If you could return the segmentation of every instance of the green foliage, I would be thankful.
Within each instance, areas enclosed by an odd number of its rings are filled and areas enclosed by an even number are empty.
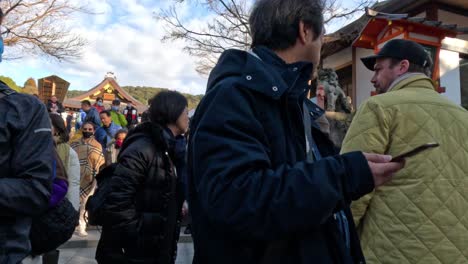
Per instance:
[[[123,86],[122,88],[132,96],[143,104],[147,104],[148,99],[152,98],[161,91],[168,90],[163,88],[146,87],[136,86],[138,87],[130,86]],[[188,109],[195,109],[198,104],[203,96],[204,95],[194,95],[182,93],[187,98],[188,104]],[[67,93],[67,98],[71,98],[82,94],[86,92],[86,91],[69,90]]]
[[[124,86],[122,88],[139,101],[144,104],[147,104],[148,99],[152,98],[153,97],[157,94],[162,91],[169,90],[164,88],[145,87],[137,86],[138,87],[130,86]],[[204,95],[194,95],[182,93],[187,98],[189,111],[191,109],[197,108],[196,107],[200,101],[203,96]]]
[[[69,98],[75,97],[80,95],[86,92],[87,91],[77,90],[68,90],[67,93],[66,97]]]
[[[0,80],[4,82],[6,84],[11,88],[19,92],[21,92],[21,87],[16,84],[14,80],[13,80],[9,77],[4,76],[0,76]]]

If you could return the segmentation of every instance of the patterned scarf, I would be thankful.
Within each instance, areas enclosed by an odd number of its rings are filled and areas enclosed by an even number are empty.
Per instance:
[[[102,145],[93,138],[92,138],[86,143],[83,138],[78,141],[71,143],[71,147],[77,152],[79,158],[80,164],[80,174],[81,178],[80,189],[80,196],[86,196],[92,191],[95,180],[96,175],[105,161],[102,151]]]

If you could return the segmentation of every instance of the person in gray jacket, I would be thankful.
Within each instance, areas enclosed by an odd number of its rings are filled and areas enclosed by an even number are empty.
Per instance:
[[[27,263],[31,249],[29,235],[33,216],[42,214],[48,208],[53,171],[52,169],[53,145],[50,123],[45,105],[34,96],[16,93],[4,83],[0,81],[0,208],[0,263]],[[0,37],[0,58],[3,51],[3,41]],[[3,13],[0,8],[0,24],[3,17]]]

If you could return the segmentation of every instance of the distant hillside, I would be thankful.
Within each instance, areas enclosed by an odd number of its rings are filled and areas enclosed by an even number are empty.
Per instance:
[[[86,92],[87,91],[75,90],[69,90],[67,93],[67,98],[70,98],[78,96]]]
[[[123,86],[122,88],[135,98],[145,105],[147,104],[147,100],[151,98],[158,93],[167,89],[162,88],[146,87],[136,86],[138,87],[130,86]],[[203,96],[204,95],[200,95],[182,94],[187,98],[188,102],[188,108],[193,110],[197,106]],[[67,96],[69,98],[77,96],[86,92],[87,91],[70,90],[72,91],[68,91]]]

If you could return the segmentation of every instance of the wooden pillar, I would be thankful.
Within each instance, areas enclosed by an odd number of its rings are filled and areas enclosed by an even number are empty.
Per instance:
[[[432,2],[426,6],[426,19],[434,21],[438,21],[438,7],[436,3]]]

